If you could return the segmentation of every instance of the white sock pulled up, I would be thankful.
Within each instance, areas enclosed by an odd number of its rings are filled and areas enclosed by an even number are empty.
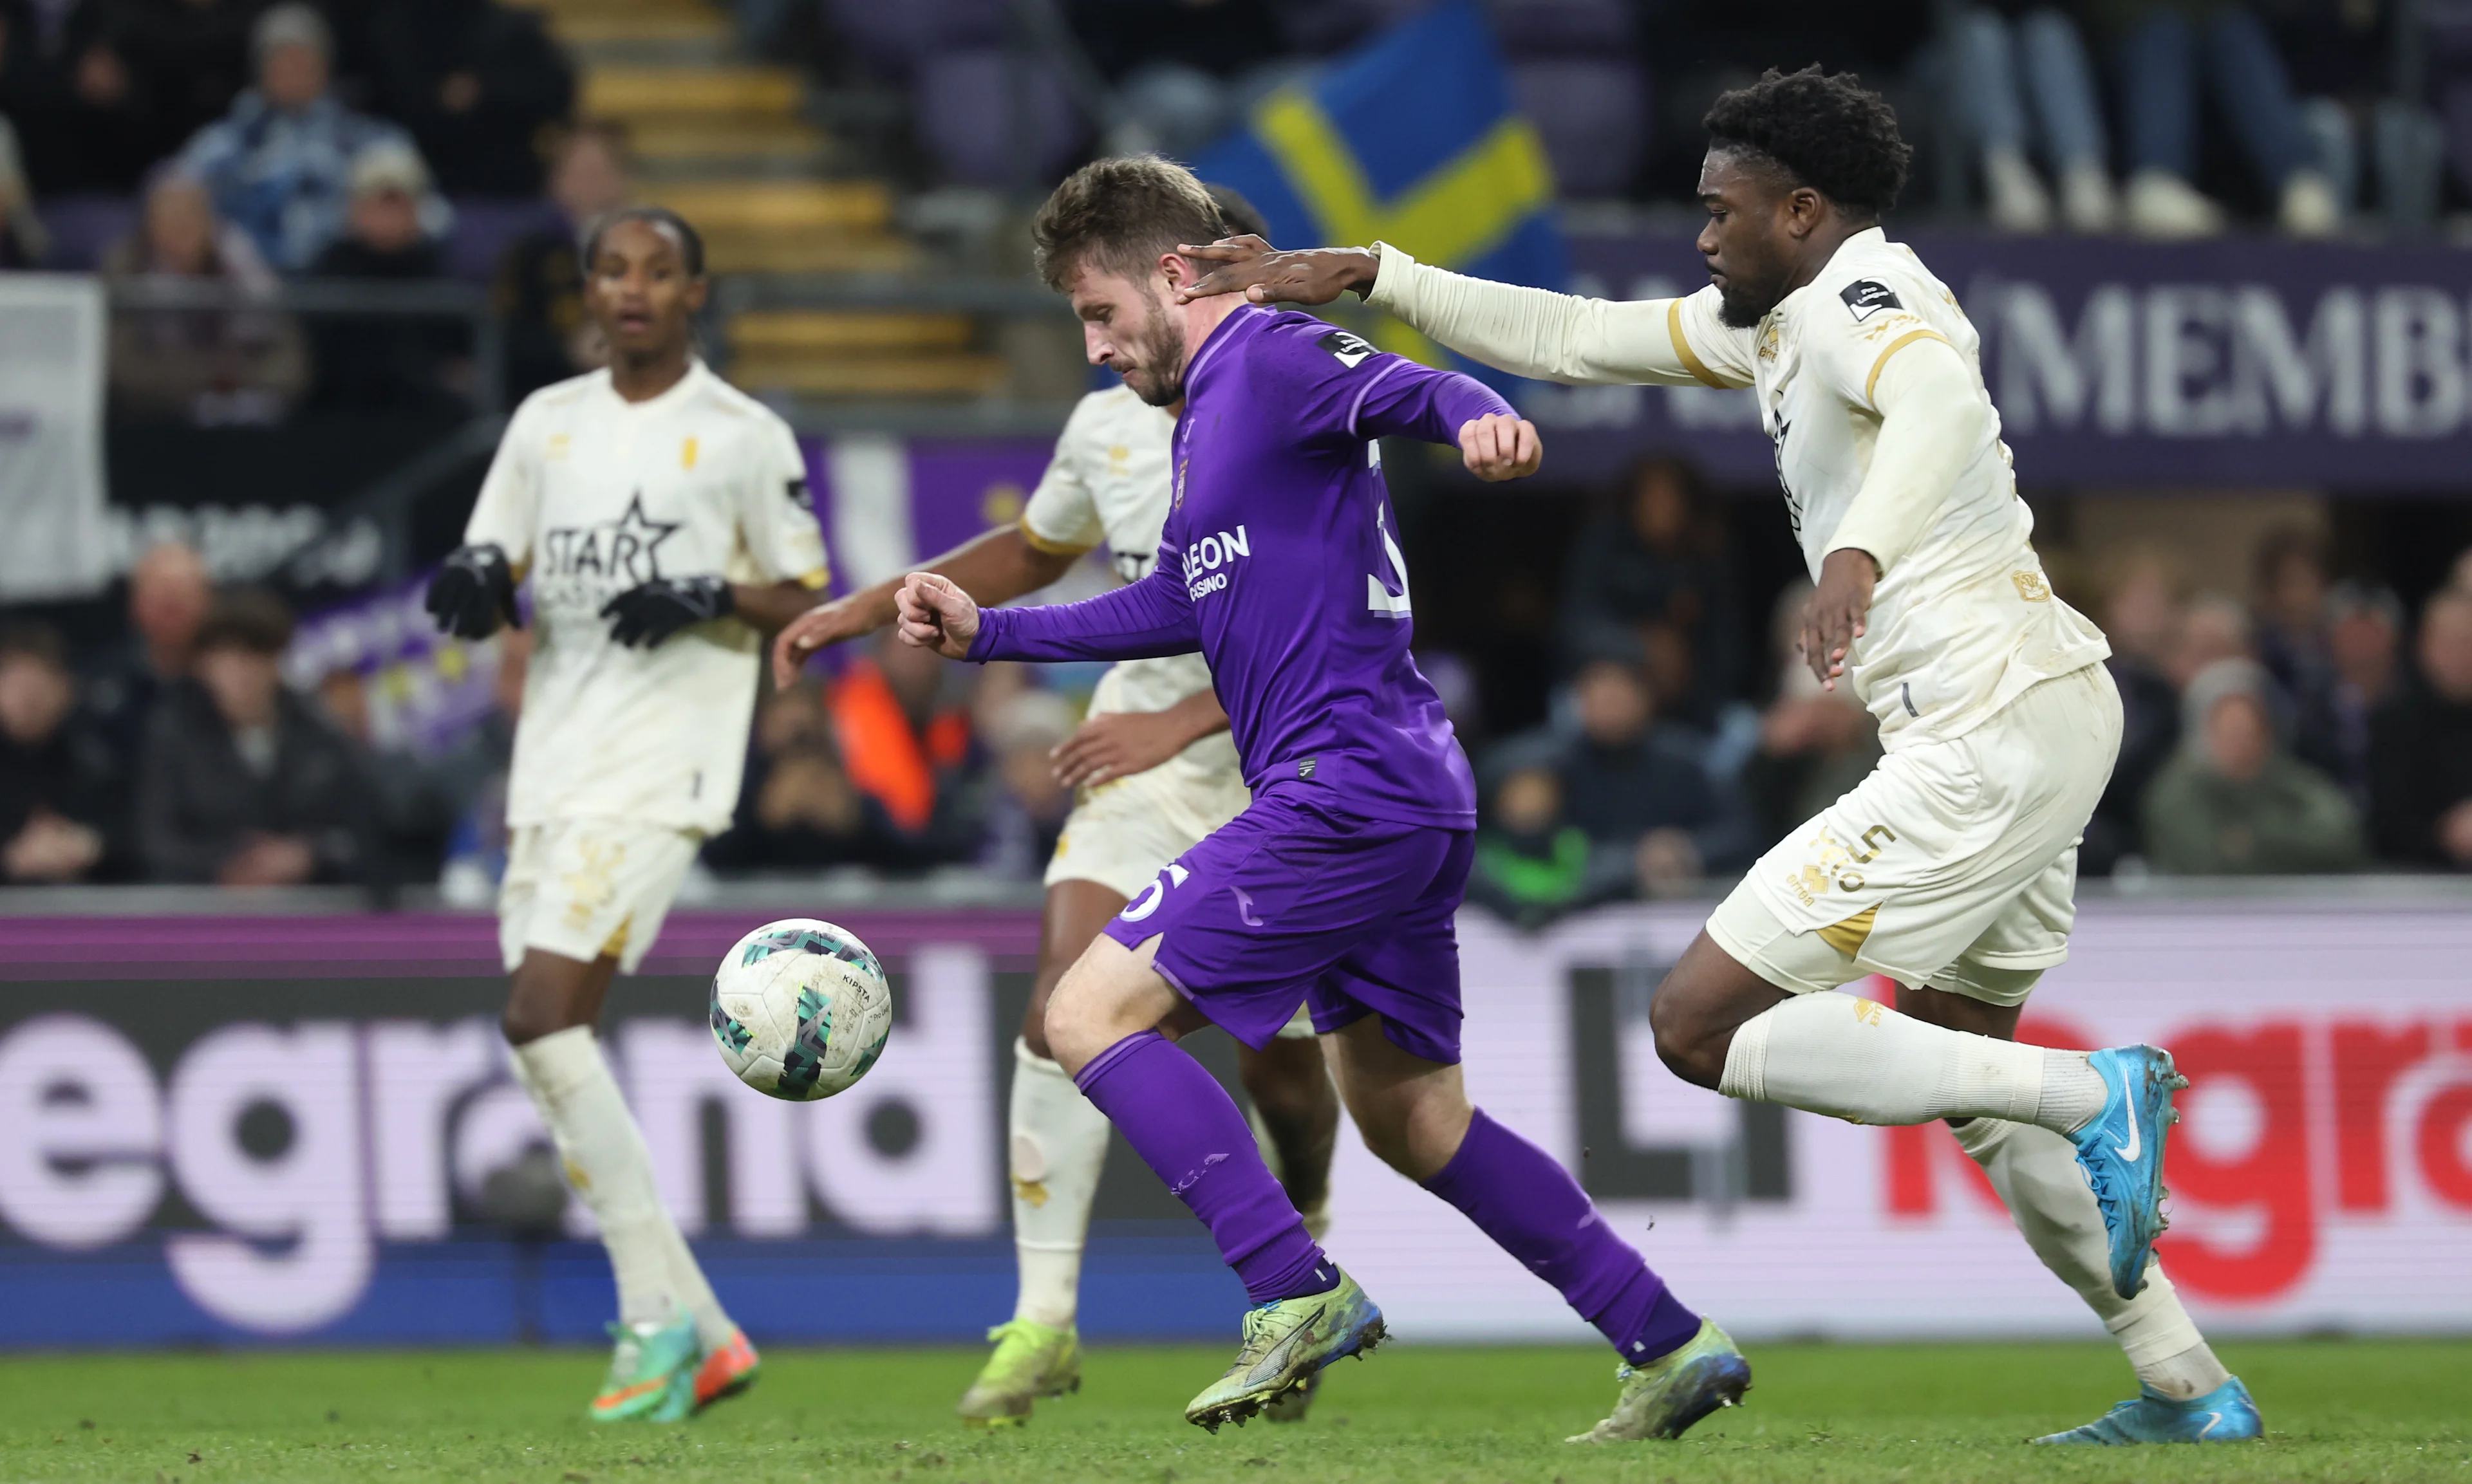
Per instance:
[[[1016,1067],[1010,1096],[1008,1145],[1019,1284],[1015,1317],[1058,1330],[1073,1327],[1078,1310],[1078,1286],[1091,1210],[1108,1148],[1111,1123],[1084,1095],[1057,1061],[1037,1055],[1018,1037],[1014,1048]]]
[[[1960,1145],[1984,1168],[2029,1245],[2041,1261],[2082,1298],[2121,1345],[2141,1382],[2160,1396],[2182,1402],[2212,1392],[2230,1378],[2185,1311],[2158,1260],[2148,1267],[2148,1284],[2135,1299],[2120,1300],[2110,1282],[2107,1244],[2099,1209],[2069,1141],[2047,1129],[1978,1118],[1954,1131]]]
[[[2103,1106],[2104,1085],[2081,1052],[2051,1050],[1929,1025],[1868,999],[1834,992],[1798,995],[1747,1021],[1734,1031],[1719,1089],[1728,1096],[1775,1102],[1865,1124],[1904,1125],[1946,1118],[1985,1118],[2037,1124],[2064,1134],[2083,1126]]]
[[[693,1314],[701,1342],[708,1348],[725,1343],[736,1328],[723,1309],[660,1197],[641,1131],[622,1096],[592,1027],[572,1026],[511,1048],[514,1075],[531,1096],[559,1151],[568,1183],[594,1214],[616,1279],[621,1321],[630,1325],[669,1323],[681,1312]]]

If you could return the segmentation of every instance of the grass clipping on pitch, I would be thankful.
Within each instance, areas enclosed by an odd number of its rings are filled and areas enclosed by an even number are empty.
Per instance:
[[[1181,1404],[1223,1368],[1229,1351],[1187,1347],[1099,1349],[1088,1357],[1081,1395],[1041,1405],[1024,1430],[965,1432],[950,1410],[983,1353],[939,1349],[774,1352],[755,1391],[687,1425],[594,1427],[582,1415],[604,1360],[575,1351],[23,1356],[0,1360],[0,1480],[276,1481],[306,1480],[755,1481],[1193,1481],[1308,1475],[1319,1484],[1352,1481],[1744,1480],[2024,1484],[2036,1479],[2472,1481],[2472,1341],[2226,1343],[2221,1353],[2259,1397],[2270,1434],[2265,1444],[2137,1450],[2028,1449],[2023,1439],[2090,1420],[2134,1389],[2118,1353],[2102,1345],[1755,1346],[1749,1404],[1711,1420],[1680,1443],[1581,1449],[1560,1440],[1592,1425],[1614,1399],[1612,1356],[1591,1349],[1389,1348],[1366,1363],[1341,1362],[1306,1424],[1228,1428],[1214,1438],[1181,1422]]]

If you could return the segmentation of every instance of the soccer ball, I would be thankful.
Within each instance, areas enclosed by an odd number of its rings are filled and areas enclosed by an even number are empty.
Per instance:
[[[852,933],[825,921],[789,918],[758,928],[733,945],[716,971],[711,989],[709,1023],[723,1058],[740,1079],[759,1092],[787,1100],[813,1100],[842,1093],[860,1080],[879,1059],[891,1028],[891,995],[885,973],[872,952]]]

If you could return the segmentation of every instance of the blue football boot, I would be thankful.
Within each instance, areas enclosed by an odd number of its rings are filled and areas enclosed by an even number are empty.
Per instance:
[[[2190,1084],[2175,1071],[2169,1052],[2144,1045],[2094,1051],[2088,1061],[2106,1085],[2104,1110],[2074,1136],[2079,1162],[2088,1178],[2106,1230],[2110,1273],[2115,1293],[2127,1300],[2141,1291],[2154,1243],[2169,1223],[2161,1211],[2166,1134],[2179,1117],[2173,1107],[2173,1094]]]
[[[2151,1444],[2256,1441],[2263,1436],[2262,1416],[2244,1383],[2236,1376],[2207,1395],[2182,1402],[2171,1401],[2143,1388],[2138,1398],[2119,1402],[2102,1418],[2071,1429],[2035,1439],[2036,1444],[2117,1446]]]

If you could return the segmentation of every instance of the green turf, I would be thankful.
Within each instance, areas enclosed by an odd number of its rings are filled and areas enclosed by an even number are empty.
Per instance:
[[[1308,1424],[1203,1433],[1180,1422],[1181,1403],[1224,1364],[1226,1352],[1192,1349],[1105,1349],[1090,1355],[1081,1396],[1043,1405],[1027,1430],[965,1433],[948,1411],[980,1354],[947,1350],[773,1352],[756,1390],[685,1427],[594,1428],[580,1416],[602,1361],[582,1352],[39,1356],[0,1359],[0,1480],[272,1481],[296,1480],[718,1481],[1243,1480],[1310,1472],[1317,1481],[1777,1480],[1781,1481],[2329,1480],[2472,1479],[2472,1342],[2324,1342],[2226,1345],[2224,1354],[2262,1399],[2271,1433],[2265,1445],[2130,1450],[2026,1449],[2020,1439],[2089,1419],[2125,1392],[2118,1353],[2098,1345],[1756,1346],[1750,1405],[1704,1424],[1682,1443],[1576,1449],[1558,1440],[1592,1424],[1613,1397],[1610,1358],[1592,1349],[1515,1350],[1391,1347],[1365,1364],[1343,1363]]]

